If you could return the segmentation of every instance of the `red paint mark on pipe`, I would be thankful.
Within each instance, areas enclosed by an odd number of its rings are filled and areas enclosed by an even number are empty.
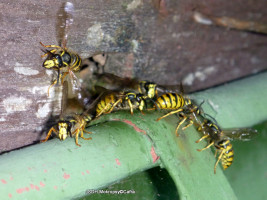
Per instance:
[[[54,186],[54,188],[56,191],[58,187],[56,186]]]
[[[64,172],[63,178],[65,179],[69,179],[70,177],[70,175],[65,173]]]
[[[43,187],[46,185],[41,181],[40,182],[40,186]]]
[[[86,173],[89,174],[90,174],[89,170],[86,170]]]
[[[29,192],[28,191],[30,190],[29,187],[25,187],[25,191]]]
[[[3,179],[1,179],[1,181],[3,184],[7,184],[7,181]]]
[[[128,120],[124,119],[120,120],[122,119],[112,119],[115,121],[121,121],[131,126],[136,130],[134,131],[140,132],[144,134],[146,134],[146,131],[141,129],[136,125],[132,122]]]
[[[12,194],[10,193],[8,194],[9,198],[12,198]]]
[[[36,185],[35,184],[35,189],[38,191],[41,189]]]
[[[121,164],[118,158],[115,159],[115,160],[117,164],[117,165],[121,165]]]
[[[20,188],[15,191],[19,194],[23,193],[25,189],[24,188]]]
[[[153,164],[154,163],[160,158],[156,153],[154,148],[152,145],[151,150],[150,152],[153,160]]]
[[[47,173],[47,169],[44,169],[44,173]]]
[[[31,184],[30,185],[31,189],[35,189],[35,185]]]
[[[83,172],[80,173],[84,176],[86,174]]]

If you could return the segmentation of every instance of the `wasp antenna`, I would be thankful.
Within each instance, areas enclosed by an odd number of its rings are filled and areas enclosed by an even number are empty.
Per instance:
[[[180,90],[181,94],[184,94],[184,88],[182,82],[180,82]]]

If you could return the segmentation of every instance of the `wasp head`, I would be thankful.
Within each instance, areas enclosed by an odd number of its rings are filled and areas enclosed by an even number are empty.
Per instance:
[[[54,68],[58,69],[62,67],[63,65],[62,59],[60,55],[58,54],[53,54],[52,56],[44,61],[43,66],[44,67],[48,69]]]
[[[69,123],[65,122],[59,122],[58,125],[58,131],[59,129],[58,134],[58,136],[60,140],[65,140],[67,138],[69,131],[70,133],[70,128],[71,128]]]

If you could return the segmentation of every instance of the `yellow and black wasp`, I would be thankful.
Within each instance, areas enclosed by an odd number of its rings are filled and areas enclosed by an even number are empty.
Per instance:
[[[64,36],[61,43],[61,46],[53,45],[44,45],[44,44],[40,42],[41,45],[46,48],[45,53],[42,57],[46,57],[45,62],[44,60],[43,66],[47,69],[52,69],[58,71],[58,78],[54,80],[48,89],[48,97],[50,88],[61,80],[61,83],[63,83],[66,76],[69,75],[72,84],[73,90],[79,90],[80,86],[78,79],[74,73],[79,71],[81,67],[82,60],[78,54],[71,51],[66,48],[66,46],[68,35],[69,30],[73,22],[74,11],[74,7],[72,3],[68,2],[67,1],[64,5],[64,14],[65,20],[62,22],[64,27],[65,27]]]
[[[191,114],[198,115],[200,112],[198,108],[190,99],[186,97],[181,94],[175,93],[166,93],[157,98],[157,100],[155,102],[154,110],[155,109],[172,110],[174,110],[157,119],[157,121],[158,121],[170,115],[177,114],[182,114],[183,118],[178,124],[176,128],[176,135],[179,136],[178,131],[180,127],[185,121],[187,118],[188,120],[188,112]],[[185,128],[194,123],[192,122],[194,121],[190,120],[190,124],[185,127]]]
[[[40,142],[46,142],[52,134],[53,133],[55,133],[57,137],[61,140],[65,140],[67,137],[71,137],[75,136],[75,142],[77,146],[81,146],[78,143],[78,138],[79,136],[85,140],[91,140],[91,138],[85,138],[83,135],[84,131],[86,133],[92,133],[85,130],[86,125],[92,121],[93,117],[89,112],[84,112],[81,114],[71,114],[67,115],[65,112],[67,108],[68,92],[68,82],[64,81],[62,90],[61,109],[60,119],[49,131],[45,139]]]
[[[214,173],[216,173],[216,168],[220,160],[224,170],[231,166],[233,162],[234,158],[234,152],[233,147],[230,141],[230,140],[235,139],[243,140],[244,141],[249,140],[258,133],[257,132],[256,130],[251,128],[245,128],[227,129],[223,130],[215,123],[205,118],[198,125],[198,131],[202,132],[205,135],[195,142],[198,143],[204,139],[208,139],[209,143],[207,146],[201,149],[198,149],[198,151],[202,151],[209,148],[214,145],[215,149],[216,147],[215,157],[217,156],[217,152],[219,152],[219,155],[214,167]]]
[[[98,117],[103,114],[107,114],[113,111],[114,110],[121,110],[130,109],[131,114],[133,114],[133,109],[137,108],[142,112],[146,104],[144,97],[142,94],[137,93],[129,91],[123,91],[119,92],[113,91],[106,91],[101,97],[97,105],[96,106],[96,117]]]
[[[95,80],[96,80],[92,85],[100,86],[106,88],[110,90],[120,91],[125,90],[131,90],[135,92],[135,93],[139,93],[142,94],[144,99],[156,99],[160,93],[161,94],[168,92],[173,92],[182,93],[183,88],[182,90],[181,84],[177,85],[165,85],[167,86],[156,84],[155,82],[147,81],[140,81],[140,80],[116,76],[116,75],[108,73],[104,73],[100,74],[95,74]]]

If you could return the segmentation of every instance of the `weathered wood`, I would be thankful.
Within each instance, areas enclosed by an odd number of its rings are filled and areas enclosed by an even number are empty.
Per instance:
[[[76,11],[73,25],[69,34],[68,47],[86,58],[98,53],[110,53],[110,60],[105,68],[106,72],[110,72],[122,76],[126,76],[155,81],[161,84],[177,84],[181,81],[190,86],[195,90],[208,87],[248,75],[266,69],[267,36],[231,30],[219,27],[202,25],[194,22],[192,18],[193,11],[197,10],[205,14],[217,16],[227,16],[245,20],[252,20],[267,24],[267,13],[264,0],[254,1],[237,0],[233,2],[223,1],[171,0],[158,0],[144,1],[140,0],[114,1],[97,1],[77,0],[73,1]],[[46,44],[58,44],[57,31],[57,25],[58,13],[63,2],[47,0],[34,2],[25,0],[17,1],[6,1],[0,2],[0,37],[0,82],[2,86],[0,90],[0,122],[1,126],[0,137],[0,152],[6,151],[28,145],[40,139],[40,129],[49,127],[46,122],[52,113],[58,113],[58,100],[61,96],[57,92],[48,98],[46,92],[52,78],[52,72],[41,67],[42,65],[40,41]]]

